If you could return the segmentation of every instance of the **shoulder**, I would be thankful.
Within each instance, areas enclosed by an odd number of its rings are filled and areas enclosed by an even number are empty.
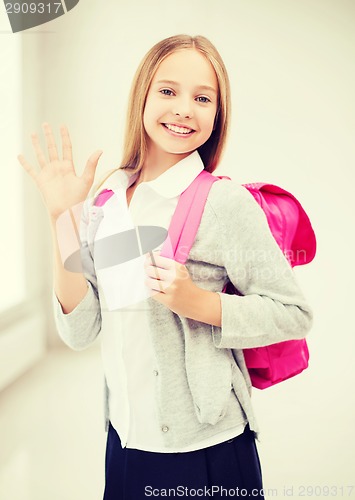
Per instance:
[[[115,182],[115,176],[120,175],[116,173],[120,170],[117,168],[107,170],[101,177],[94,185],[91,190],[91,196],[94,197],[98,195],[101,191],[108,187],[110,182]]]
[[[217,222],[221,236],[224,240],[225,245],[231,245],[235,248],[249,248],[253,250],[249,256],[255,255],[255,249],[262,248],[265,256],[269,253],[271,256],[275,252],[280,253],[280,249],[270,229],[265,212],[248,189],[235,181],[226,179],[221,179],[213,183],[205,206],[210,208],[207,212],[213,213],[214,217]]]
[[[219,221],[230,222],[243,222],[243,226],[257,219],[266,220],[265,214],[248,189],[241,184],[233,180],[225,179],[221,179],[214,182],[211,188],[206,202],[214,212]]]

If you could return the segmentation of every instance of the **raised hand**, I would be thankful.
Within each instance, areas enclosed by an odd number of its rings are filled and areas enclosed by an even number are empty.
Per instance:
[[[73,165],[72,146],[68,130],[64,125],[60,127],[62,142],[62,159],[59,158],[58,152],[54,137],[50,125],[44,122],[43,126],[48,152],[48,156],[49,160],[47,160],[40,145],[38,135],[34,133],[30,135],[39,164],[40,170],[36,171],[27,161],[23,155],[18,155],[18,159],[22,166],[33,179],[42,195],[46,207],[49,215],[52,219],[56,219],[62,213],[85,200],[93,184],[97,165],[103,151],[96,151],[89,158],[87,162],[82,176],[77,176]]]

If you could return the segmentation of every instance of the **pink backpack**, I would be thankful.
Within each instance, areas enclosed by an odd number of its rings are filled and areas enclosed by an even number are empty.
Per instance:
[[[316,238],[308,217],[298,200],[291,194],[277,186],[263,183],[244,184],[244,186],[254,197],[265,213],[273,236],[288,260],[291,266],[307,264],[313,260],[316,250]],[[222,178],[231,179],[226,176],[215,176],[203,170],[181,195],[168,230],[170,241],[166,240],[159,254],[172,259],[184,265],[195,239],[209,191],[213,183]],[[256,388],[263,389],[279,383],[300,373],[308,367],[309,354],[306,339],[290,340],[267,346],[247,349],[243,349],[244,356],[252,384]],[[102,206],[114,193],[109,190],[103,190],[95,200],[95,206]],[[224,293],[241,295],[230,281],[223,289]]]
[[[308,217],[298,200],[291,194],[279,187],[274,185],[261,183],[243,185],[254,197],[265,213],[273,236],[288,260],[291,266],[302,265],[312,261],[316,251],[316,238]],[[308,367],[309,353],[305,339],[286,341],[262,347],[243,349],[244,356],[252,384],[256,388],[263,389],[279,383],[300,373]],[[200,222],[209,190],[214,182],[223,178],[231,179],[225,176],[214,176],[204,170],[195,179],[191,184],[181,195],[169,228],[169,234],[173,251],[173,256],[166,241],[160,254],[185,264],[189,252],[193,244]],[[241,295],[230,282],[224,288],[222,292]]]

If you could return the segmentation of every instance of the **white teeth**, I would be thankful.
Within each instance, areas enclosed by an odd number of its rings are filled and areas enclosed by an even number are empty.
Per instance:
[[[166,127],[170,130],[174,132],[183,134],[187,134],[193,131],[191,130],[193,129],[189,129],[184,127],[180,127],[168,124],[165,124]]]

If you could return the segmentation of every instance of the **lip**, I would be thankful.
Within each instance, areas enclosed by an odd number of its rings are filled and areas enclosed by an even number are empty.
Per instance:
[[[166,132],[175,137],[184,138],[186,139],[192,136],[196,131],[189,126],[183,124],[179,124],[167,122],[168,123],[161,123],[162,126]],[[191,132],[187,134],[183,134],[175,132],[171,130],[166,127],[167,124],[173,126],[186,128],[191,130]]]
[[[176,123],[166,122],[161,123],[164,125],[169,125],[179,127],[190,129],[190,130],[195,131],[192,127],[186,124],[182,123]]]

